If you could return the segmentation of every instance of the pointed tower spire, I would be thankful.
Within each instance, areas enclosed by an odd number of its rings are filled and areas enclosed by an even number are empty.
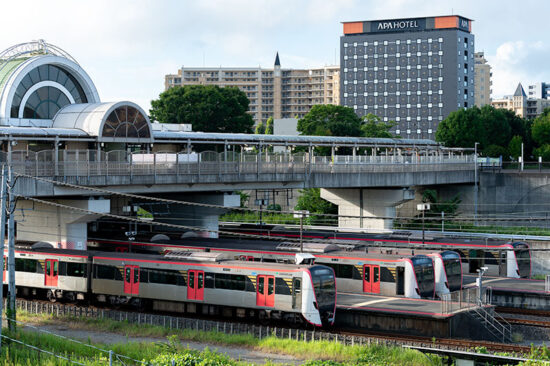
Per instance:
[[[276,56],[274,66],[280,66],[280,61],[278,52],[277,51]]]
[[[523,88],[521,83],[519,83],[514,94],[514,96],[521,97],[526,97],[526,94]]]

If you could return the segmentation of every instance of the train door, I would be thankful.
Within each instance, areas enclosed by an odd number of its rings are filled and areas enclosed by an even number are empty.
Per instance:
[[[126,265],[124,269],[124,293],[131,295],[139,295],[139,282],[140,284],[139,275],[139,266],[135,265]]]
[[[478,269],[482,267],[482,261],[483,251],[474,249],[470,249],[472,250],[469,250],[469,273],[476,273]]]
[[[3,264],[4,262],[3,273],[3,283],[6,283],[6,272],[7,264],[7,260],[6,256],[4,256],[4,260]]]
[[[399,266],[400,267],[396,267],[396,277],[397,275],[396,284],[396,295],[404,295],[405,293],[405,267]]]
[[[376,293],[380,293],[380,265],[364,265],[363,270],[363,292]]]
[[[257,278],[257,306],[261,306],[274,307],[274,298],[275,278],[274,276],[262,275],[258,275]]]
[[[302,304],[301,283],[301,278],[295,278],[293,279],[292,288],[292,305],[293,309],[301,309]]]
[[[46,259],[45,262],[45,283],[44,281],[45,286],[49,286],[56,287],[58,284],[58,271],[59,265],[58,260],[54,259]]]
[[[204,271],[196,270],[188,270],[188,280],[187,299],[192,300],[204,300]]]
[[[506,277],[507,277],[507,256],[506,251],[499,251],[499,276]]]

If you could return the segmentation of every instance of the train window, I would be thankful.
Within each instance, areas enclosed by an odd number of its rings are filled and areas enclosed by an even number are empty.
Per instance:
[[[96,265],[96,278],[101,279],[106,279],[111,280],[115,279],[115,268],[111,266],[103,265]]]
[[[274,279],[273,277],[269,277],[268,280],[268,295],[272,295],[274,292]]]
[[[67,276],[80,277],[85,277],[85,264],[83,263],[73,263],[69,262],[67,263],[66,264],[66,274]]]
[[[219,274],[215,274],[215,288],[222,289],[233,290],[244,291],[246,286],[245,276],[241,275]]]
[[[376,266],[374,267],[373,268],[373,281],[374,283],[379,282],[379,268],[380,267]]]
[[[297,294],[301,293],[301,279],[299,278],[294,278],[294,282],[293,287],[295,293]]]
[[[391,283],[395,282],[395,279],[393,274],[391,270],[386,267],[380,267],[380,272],[381,282],[391,282]]]
[[[352,265],[344,264],[328,263],[324,263],[322,264],[332,268],[333,268],[335,272],[335,276],[338,278],[346,278],[350,279],[354,278],[354,266]]]
[[[53,275],[54,277],[58,276],[58,262],[57,260],[53,262]]]
[[[148,271],[147,269],[143,269],[141,268],[139,272],[139,276],[140,278],[139,282],[142,283],[148,283]]]
[[[29,259],[16,258],[15,261],[15,270],[17,271],[35,273],[37,272],[37,260]]]
[[[205,272],[205,288],[214,288],[214,280],[215,274],[210,272]]]
[[[178,285],[178,272],[169,270],[149,270],[149,282],[154,283],[174,285]]]
[[[192,289],[196,288],[195,287],[195,272],[193,271],[189,271],[189,287]]]
[[[289,284],[282,278],[277,277],[275,280],[275,292],[276,294],[285,295],[289,295],[291,294]]]

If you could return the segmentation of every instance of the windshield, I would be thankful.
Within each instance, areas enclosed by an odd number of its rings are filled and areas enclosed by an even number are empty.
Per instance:
[[[421,297],[433,297],[435,285],[433,264],[432,260],[428,257],[424,255],[417,255],[411,259],[413,265],[420,294]]]
[[[451,292],[455,291],[460,290],[462,282],[462,272],[461,268],[460,257],[458,253],[451,251],[447,251],[442,253],[441,254],[445,270],[448,285]]]
[[[530,254],[529,247],[526,243],[518,242],[513,244],[515,251],[516,258],[519,270],[519,276],[525,278],[530,276],[531,268],[531,258]]]
[[[324,307],[329,307],[333,310],[335,303],[336,290],[334,273],[332,269],[324,266],[313,266],[310,270],[312,277],[313,284],[319,308]]]

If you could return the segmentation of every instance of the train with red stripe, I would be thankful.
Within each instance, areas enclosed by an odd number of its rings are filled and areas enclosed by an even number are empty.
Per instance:
[[[423,248],[454,251],[460,254],[463,272],[476,274],[479,268],[488,267],[487,275],[516,278],[529,278],[531,274],[531,255],[529,243],[519,240],[507,240],[487,238],[454,237],[430,235],[423,240],[409,232],[397,232],[385,234],[356,233],[331,230],[307,230],[302,232],[302,236],[308,240],[335,242],[333,241],[347,241],[362,242],[369,246],[396,248],[424,247]],[[227,223],[220,227],[220,230],[237,234],[256,235],[278,238],[298,238],[300,234],[299,230],[278,225],[233,224]]]
[[[194,237],[186,237],[179,239],[170,239],[166,234],[158,234],[148,240],[124,241],[89,237],[88,247],[103,250],[109,250],[151,253],[162,253],[185,250],[198,252],[229,253],[236,259],[266,263],[278,263],[293,262],[296,255],[301,251],[315,258],[315,263],[333,268],[335,272],[339,292],[376,294],[392,296],[402,296],[410,298],[433,298],[437,295],[433,259],[426,255],[403,255],[394,250],[370,250],[343,244],[338,245],[326,243],[305,242],[302,249],[299,243],[263,240],[218,239]],[[461,284],[461,273],[458,273],[458,281]],[[454,278],[452,283],[457,282]]]
[[[124,304],[161,311],[225,316],[235,318],[257,318],[261,320],[281,320],[295,324],[310,323],[316,326],[328,326],[333,324],[336,306],[336,284],[334,272],[330,267],[314,264],[306,257],[300,264],[282,263],[268,263],[233,260],[223,253],[191,252],[172,252],[162,256],[156,255],[44,248],[38,248],[17,248],[15,256],[16,284],[18,296],[44,296],[52,301],[63,300],[69,301],[86,300],[118,306]]]

